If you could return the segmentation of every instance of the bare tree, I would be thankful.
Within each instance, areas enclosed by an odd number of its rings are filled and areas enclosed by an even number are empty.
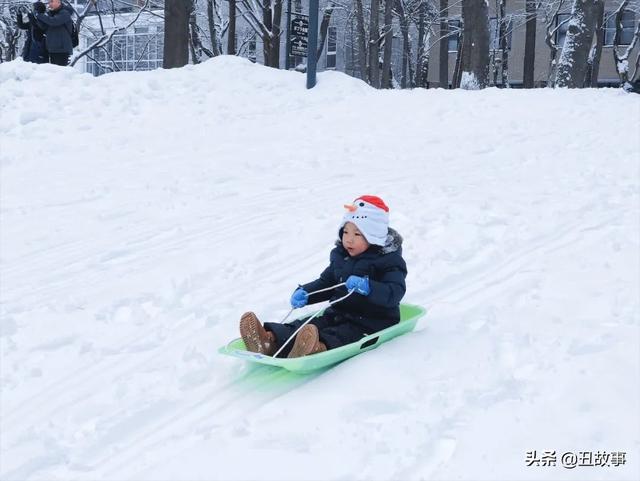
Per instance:
[[[500,69],[500,79],[503,86],[509,87],[509,75],[508,56],[509,52],[508,47],[508,37],[507,26],[509,25],[509,21],[506,15],[506,0],[499,0],[499,15],[497,22],[499,26],[498,31],[498,43],[501,54]]]
[[[604,27],[604,0],[597,0],[596,24],[595,29],[595,42],[590,51],[587,62],[587,68],[585,82],[585,86],[590,87],[597,87],[598,85],[599,69],[605,32]]]
[[[507,37],[507,20],[505,12],[506,10],[506,0],[495,0],[496,17],[494,34],[496,41],[493,42],[491,52],[491,60],[493,75],[493,84],[496,85],[500,84],[509,86],[508,79],[508,60]]]
[[[334,9],[336,5],[334,1],[330,1],[324,9],[322,14],[322,18],[319,30],[319,35],[317,52],[316,57],[316,64],[320,58],[323,51],[327,36],[329,26]]]
[[[369,39],[368,50],[369,58],[368,62],[369,66],[369,84],[379,89],[380,83],[379,47],[380,41],[379,20],[380,0],[371,0],[369,30]]]
[[[236,55],[236,0],[229,0],[229,25],[227,35],[228,36],[227,43],[227,54],[232,55]]]
[[[206,16],[211,46],[211,56],[215,56],[222,55],[223,51],[222,46],[222,27],[221,23],[216,22],[217,19],[221,20],[220,7],[220,0],[206,0],[206,9],[207,13]],[[194,17],[197,12],[194,7]],[[231,13],[228,14],[231,18]],[[231,4],[229,8],[231,9]]]
[[[526,0],[525,8],[526,10],[526,20],[525,43],[524,55],[523,76],[523,84],[524,88],[534,88],[535,54],[536,33],[537,21],[537,13],[536,0]]]
[[[358,38],[357,42],[358,44],[358,56],[361,79],[365,81],[369,82],[368,67],[368,61],[367,36],[365,28],[363,0],[356,0],[356,15]]]
[[[264,65],[279,69],[280,61],[279,57],[282,14],[282,0],[265,0],[257,3],[253,0],[242,0],[236,3],[237,10],[255,33],[261,37],[263,46]]]
[[[272,67],[279,68],[280,35],[281,31],[282,5],[282,0],[273,0],[273,7],[271,0],[263,0],[263,20],[264,24],[270,32],[268,38],[263,38],[263,52],[265,60],[265,64]]]
[[[448,49],[449,37],[448,6],[448,0],[440,0],[440,38],[439,42],[440,46],[439,55],[439,87],[447,89],[448,87],[449,54]]]
[[[564,25],[568,24],[570,17],[569,17],[561,22],[557,22],[559,12],[560,12],[564,4],[564,0],[559,0],[556,2],[549,2],[544,4],[545,28],[545,42],[549,49],[549,63],[547,83],[548,86],[553,86],[556,78],[557,64],[557,57],[559,49],[557,43],[557,33]]]
[[[427,5],[424,1],[420,1],[417,8],[417,13],[418,17],[417,21],[418,37],[416,63],[415,86],[423,88],[427,86],[428,60],[428,30]]]
[[[456,59],[455,63],[453,76],[452,83],[453,88],[459,88],[461,84],[462,70],[462,61],[464,42],[464,30],[460,28],[460,32],[458,36],[458,41],[456,55]]]
[[[482,89],[488,85],[489,67],[489,29],[488,6],[485,1],[469,0],[462,0],[463,36],[463,42],[461,64],[461,87],[467,89]]]
[[[192,0],[165,0],[164,15],[165,28],[164,29],[164,41],[163,68],[173,68],[185,66],[189,60],[189,22],[193,6]]]
[[[584,86],[587,71],[587,60],[593,40],[598,9],[597,0],[574,0],[570,20],[568,24],[567,33],[558,65],[556,77],[556,87],[580,88]]]
[[[204,59],[204,57],[209,58],[221,55],[223,54],[223,45],[222,38],[228,28],[230,28],[230,22],[225,20],[221,7],[221,0],[192,0],[192,8],[189,25],[190,27],[190,50],[195,64]],[[205,24],[205,28],[200,26]]]
[[[17,26],[16,21],[16,17],[18,13],[18,9],[24,5],[17,3],[7,5],[3,4],[0,7],[0,63],[13,60],[17,57],[18,44],[21,35],[21,31]]]
[[[382,73],[381,88],[391,88],[391,75],[392,73],[391,68],[392,46],[393,31],[392,22],[392,10],[393,0],[385,0],[384,30],[383,34],[384,44],[383,54]]]
[[[197,16],[195,8],[191,12],[189,23],[190,31],[190,40],[189,45],[192,59],[194,64],[198,64],[203,60],[203,56],[210,58],[219,54],[219,51],[214,51],[205,47],[200,36],[200,28],[197,23]],[[212,48],[216,48],[217,44],[217,36],[214,28],[211,37]]]
[[[414,83],[413,77],[413,72],[411,60],[411,41],[409,35],[410,19],[405,8],[405,0],[396,0],[396,9],[400,25],[400,30],[403,40],[402,61],[401,80],[400,82],[401,88],[413,87]]]
[[[629,45],[622,51],[620,50],[623,29],[622,18],[626,7],[628,6],[629,0],[623,0],[616,11],[614,12],[615,32],[613,43],[613,54],[617,73],[620,79],[620,85],[623,86],[630,80],[629,71],[629,57],[631,52],[634,48],[640,38],[640,21],[636,26],[633,37]],[[639,59],[640,61],[640,52],[636,61],[636,73]],[[635,71],[631,78],[635,78]]]

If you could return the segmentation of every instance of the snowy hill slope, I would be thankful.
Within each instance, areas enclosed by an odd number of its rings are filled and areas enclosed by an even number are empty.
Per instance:
[[[180,480],[638,479],[640,475],[640,137],[631,126],[640,124],[640,97],[613,90],[551,91],[377,91],[338,73],[323,73],[315,90],[306,92],[302,76],[224,57],[180,70],[113,74],[95,78],[66,69],[15,62],[0,64],[0,479],[7,480]],[[415,332],[315,376],[292,377],[220,356],[215,349],[237,335],[237,320],[244,310],[255,310],[263,320],[280,320],[287,311],[289,294],[298,283],[310,281],[325,267],[345,203],[364,192],[382,196],[391,207],[391,223],[404,237],[409,274],[406,301],[429,308]],[[563,468],[559,457],[564,452],[627,452],[625,465]],[[558,466],[526,466],[526,452],[556,450]]]

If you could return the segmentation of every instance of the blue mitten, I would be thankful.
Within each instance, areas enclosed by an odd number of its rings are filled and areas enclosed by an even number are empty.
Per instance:
[[[309,295],[303,288],[299,288],[291,295],[290,303],[293,308],[299,308],[304,307],[308,303],[308,299]]]
[[[347,278],[345,285],[348,290],[354,290],[361,295],[368,296],[370,293],[369,279],[365,277],[361,277],[352,275]]]

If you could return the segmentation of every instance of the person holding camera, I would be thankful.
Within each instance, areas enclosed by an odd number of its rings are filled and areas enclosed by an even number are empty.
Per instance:
[[[17,26],[21,29],[27,31],[27,35],[23,50],[21,55],[24,61],[41,64],[49,62],[48,54],[45,43],[45,35],[43,30],[35,18],[35,14],[44,13],[46,9],[45,4],[39,1],[32,4],[32,11],[28,11],[26,8],[23,10],[18,10],[17,17]],[[28,20],[25,22],[22,14],[26,10]]]
[[[71,7],[67,5],[63,5],[61,0],[49,0],[48,5],[48,9],[46,13],[37,13],[35,16],[40,25],[45,31],[46,45],[49,55],[49,63],[62,66],[67,66],[73,50],[72,36],[73,26],[72,15],[73,11]]]

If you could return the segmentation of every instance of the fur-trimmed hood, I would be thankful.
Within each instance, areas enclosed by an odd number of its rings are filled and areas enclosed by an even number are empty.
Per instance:
[[[387,254],[393,252],[398,251],[402,252],[402,247],[403,239],[401,235],[395,229],[389,228],[386,240],[384,246],[380,249],[382,254]]]

